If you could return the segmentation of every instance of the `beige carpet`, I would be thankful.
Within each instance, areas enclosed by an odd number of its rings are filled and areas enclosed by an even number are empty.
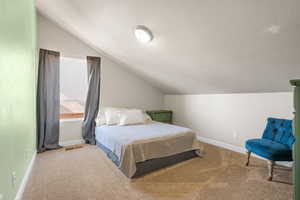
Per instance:
[[[195,158],[148,174],[142,177],[132,180],[125,177],[106,156],[103,152],[96,147],[87,145],[82,148],[69,151],[60,150],[47,152],[38,155],[30,178],[24,193],[24,200],[117,200],[180,200],[197,200],[291,200],[293,192],[293,186],[282,182],[291,182],[292,176],[292,172],[288,170],[276,169],[274,179],[277,182],[269,182],[266,180],[267,176],[267,165],[265,161],[253,158],[250,163],[249,167],[244,167],[245,159],[245,155],[240,154],[219,148],[210,145],[204,144],[206,154],[204,158]]]

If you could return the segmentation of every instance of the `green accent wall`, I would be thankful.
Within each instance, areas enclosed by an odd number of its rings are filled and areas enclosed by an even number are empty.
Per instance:
[[[294,127],[295,133],[294,133],[296,137],[296,141],[294,145],[294,150],[295,168],[294,172],[295,186],[295,200],[296,200],[300,199],[300,139],[299,141],[300,137],[300,80],[292,80],[291,83],[294,87],[295,85],[294,94],[294,104],[296,113],[295,116],[294,123]]]
[[[299,142],[300,136],[300,80],[297,87],[295,89],[295,101],[298,101],[294,103],[297,105],[296,110],[297,113],[295,119],[295,130],[296,130],[295,134],[297,139],[296,138],[295,149],[295,153],[296,151],[295,158],[296,162],[295,178],[296,185],[295,186],[296,195],[295,199],[300,199],[300,160],[300,140]]]
[[[35,0],[0,0],[0,160],[0,197],[2,194],[2,200],[13,200],[19,188],[21,182],[28,167],[36,148],[36,111],[35,107],[36,85],[36,21]],[[16,184],[12,185],[12,172],[16,173]]]

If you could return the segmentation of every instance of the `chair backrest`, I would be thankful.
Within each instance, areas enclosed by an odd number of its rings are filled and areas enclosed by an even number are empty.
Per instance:
[[[293,122],[292,120],[273,118],[268,118],[267,121],[267,125],[264,131],[263,136],[262,138],[271,140],[285,145],[292,149],[293,143],[295,142],[295,138],[293,134]]]

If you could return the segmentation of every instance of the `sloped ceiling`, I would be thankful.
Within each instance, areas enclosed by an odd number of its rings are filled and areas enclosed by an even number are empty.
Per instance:
[[[132,70],[162,89],[167,94],[235,93],[291,91],[288,79],[300,78],[300,0],[167,0],[37,0],[37,7],[40,12],[99,51],[102,51],[123,63]],[[148,44],[142,44],[136,41],[133,31],[136,25],[145,25],[154,33],[154,40]]]

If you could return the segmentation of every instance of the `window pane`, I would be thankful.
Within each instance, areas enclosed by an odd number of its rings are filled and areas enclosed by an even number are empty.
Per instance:
[[[61,114],[84,113],[84,108],[87,91],[88,86],[87,73],[87,64],[85,59],[77,59],[71,58],[61,57],[60,68],[60,112]]]

